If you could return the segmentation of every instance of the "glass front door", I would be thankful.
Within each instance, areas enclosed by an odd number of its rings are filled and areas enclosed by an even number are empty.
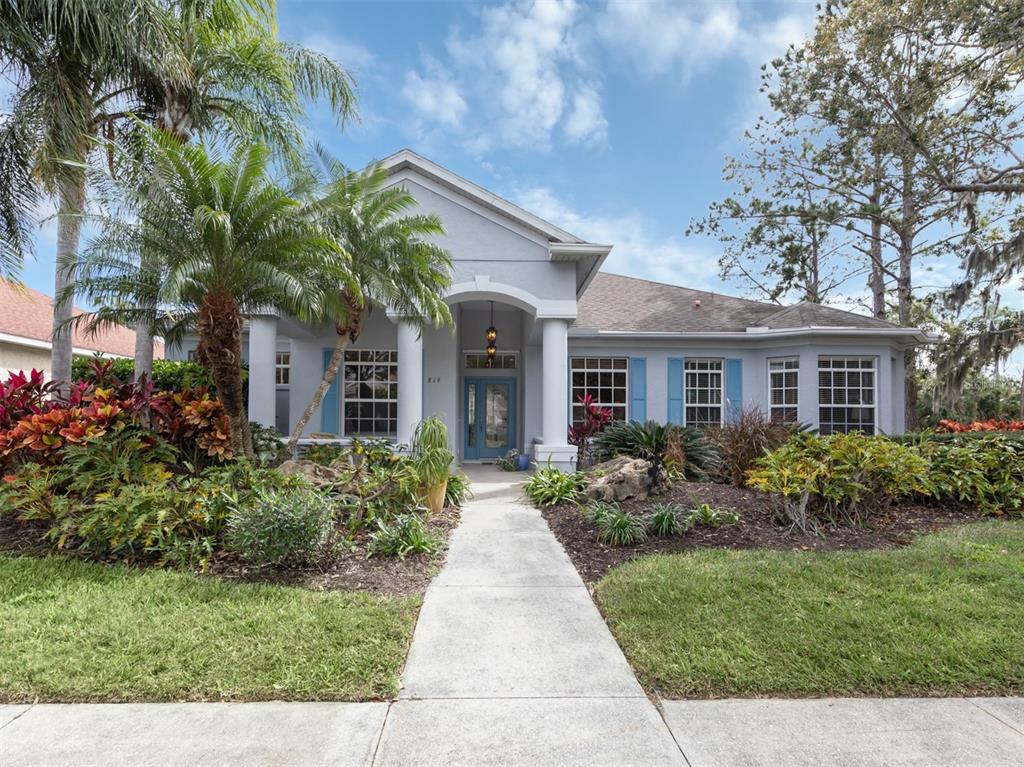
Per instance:
[[[484,459],[502,456],[515,446],[515,425],[516,383],[514,379],[484,378],[467,378],[465,382],[464,401],[464,459]]]

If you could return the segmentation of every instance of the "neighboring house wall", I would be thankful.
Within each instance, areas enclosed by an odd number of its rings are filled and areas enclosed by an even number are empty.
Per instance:
[[[43,371],[44,375],[49,379],[50,367],[50,350],[45,348],[32,348],[13,343],[0,341],[0,372],[5,378],[8,374],[20,371],[30,372],[33,368]]]

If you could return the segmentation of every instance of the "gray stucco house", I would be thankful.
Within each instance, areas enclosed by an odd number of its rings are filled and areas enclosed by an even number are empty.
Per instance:
[[[515,447],[545,462],[568,466],[576,451],[567,442],[567,425],[580,414],[576,399],[586,391],[620,418],[705,426],[724,422],[742,407],[757,406],[776,419],[809,423],[825,433],[858,429],[868,432],[901,433],[904,427],[904,349],[929,340],[923,332],[832,308],[806,304],[785,307],[601,272],[612,245],[588,243],[412,152],[405,149],[384,160],[393,184],[405,185],[424,210],[440,215],[448,233],[441,242],[454,258],[455,270],[448,296],[456,323],[453,329],[429,329],[421,334],[385,309],[372,311],[357,342],[347,351],[344,368],[308,427],[307,435],[379,436],[407,442],[414,426],[425,415],[440,415],[448,424],[454,453],[462,460],[491,459]],[[287,317],[251,316],[247,324],[250,417],[288,434],[318,385],[335,341],[333,327],[309,327]],[[485,333],[493,322],[498,353],[487,367]],[[195,350],[195,339],[167,351],[170,358],[186,358]]]

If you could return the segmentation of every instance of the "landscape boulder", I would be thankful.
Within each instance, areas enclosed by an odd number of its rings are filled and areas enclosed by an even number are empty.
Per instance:
[[[286,476],[300,476],[317,486],[337,485],[343,479],[339,470],[308,460],[300,459],[284,461],[277,469]]]
[[[627,456],[619,456],[610,460],[596,465],[586,472],[587,482],[583,495],[589,500],[615,502],[630,499],[645,499],[649,496],[663,493],[668,487],[667,479],[664,469],[655,469],[651,461]]]

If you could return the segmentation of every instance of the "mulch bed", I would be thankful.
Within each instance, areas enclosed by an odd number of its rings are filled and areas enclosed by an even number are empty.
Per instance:
[[[448,541],[460,518],[459,509],[446,508],[439,514],[429,516],[427,527],[432,534],[443,542],[441,549],[432,555],[414,554],[403,559],[387,556],[367,557],[365,541],[359,542],[355,549],[343,553],[327,566],[320,568],[294,569],[274,569],[254,568],[234,558],[219,560],[211,569],[211,575],[225,579],[246,582],[271,583],[320,590],[364,591],[381,595],[403,596],[422,595],[444,562]]]
[[[668,553],[707,548],[799,550],[824,551],[895,548],[909,544],[914,536],[977,520],[983,516],[974,510],[905,504],[893,507],[875,519],[871,527],[842,527],[822,529],[818,535],[803,535],[777,523],[768,496],[756,491],[720,484],[689,482],[676,482],[667,493],[642,501],[626,501],[620,504],[624,510],[639,514],[655,503],[675,502],[687,510],[701,503],[741,512],[739,524],[712,528],[698,526],[683,535],[665,538],[653,537],[643,544],[617,547],[598,542],[596,527],[583,518],[579,507],[572,505],[557,506],[541,510],[550,528],[566,550],[584,581],[594,583],[601,579],[611,568],[637,557],[658,553]]]
[[[449,537],[459,521],[459,509],[447,508],[439,514],[428,519],[428,527],[431,533],[443,542],[441,549],[432,555],[410,555],[403,560],[396,557],[380,556],[368,558],[364,538],[353,550],[344,552],[328,565],[322,568],[288,569],[255,568],[230,555],[221,555],[212,563],[208,575],[226,580],[250,583],[267,583],[305,588],[313,590],[336,590],[363,591],[381,595],[405,596],[422,595],[444,561]],[[0,553],[29,556],[46,556],[54,553],[53,547],[41,540],[46,525],[18,521],[0,514]]]

